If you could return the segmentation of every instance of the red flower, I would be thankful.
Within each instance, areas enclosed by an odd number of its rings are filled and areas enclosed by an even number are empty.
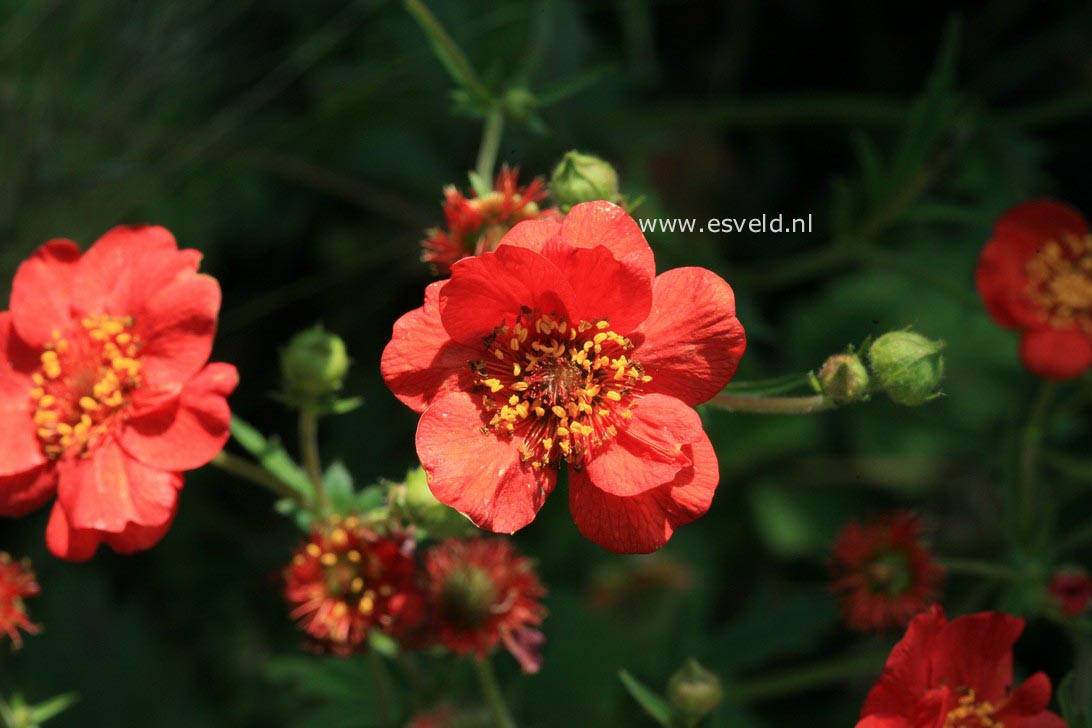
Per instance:
[[[205,465],[227,440],[230,414],[225,398],[238,383],[235,368],[227,364],[207,364],[221,299],[217,280],[197,272],[200,253],[178,249],[172,234],[160,227],[115,227],[82,255],[71,240],[54,240],[45,244],[18,268],[12,287],[10,310],[0,315],[0,431],[5,446],[0,452],[0,514],[18,517],[44,504],[57,493],[45,537],[52,554],[71,560],[89,560],[101,542],[124,554],[149,548],[164,535],[174,517],[183,471]]]
[[[1051,683],[1045,674],[1037,673],[1014,690],[1012,647],[1024,628],[1024,620],[995,612],[984,612],[960,617],[949,623],[940,605],[934,605],[931,610],[914,618],[905,635],[893,649],[882,675],[867,697],[857,728],[1049,728],[1065,728],[1066,724],[1059,716],[1046,710],[1051,697]]]
[[[696,519],[708,509],[719,477],[716,457],[693,406],[714,397],[730,379],[745,348],[745,331],[736,317],[733,290],[720,278],[704,268],[678,268],[655,277],[654,256],[635,222],[619,207],[603,201],[575,205],[563,221],[525,221],[507,234],[496,251],[458,262],[450,279],[427,287],[424,306],[401,317],[383,356],[381,372],[398,399],[422,414],[417,433],[417,451],[437,499],[469,516],[481,528],[509,534],[530,523],[554,487],[563,463],[569,464],[569,507],[580,531],[588,538],[616,552],[651,552],[665,545],[676,527]]]
[[[496,178],[493,191],[480,197],[473,194],[468,198],[451,184],[444,189],[445,200],[443,208],[447,229],[434,228],[428,231],[428,236],[423,242],[422,261],[432,264],[439,274],[447,275],[455,262],[463,258],[494,250],[504,234],[519,222],[537,219],[555,219],[561,217],[556,209],[540,209],[539,204],[547,194],[542,178],[535,178],[529,185],[518,187],[518,169],[510,169],[505,165]]]
[[[1082,569],[1065,569],[1057,572],[1051,579],[1048,585],[1048,592],[1056,601],[1063,615],[1070,618],[1079,616],[1086,612],[1092,599],[1092,578]]]
[[[833,577],[831,587],[841,598],[844,618],[852,629],[863,631],[882,630],[905,626],[911,617],[926,609],[937,596],[944,572],[920,541],[921,520],[905,513],[897,513],[865,524],[849,523],[844,527],[834,547],[830,567]]]
[[[285,597],[293,609],[290,615],[313,640],[313,645],[320,651],[343,656],[367,650],[367,635],[374,627],[399,639],[420,625],[423,614],[423,596],[417,585],[418,571],[414,555],[415,542],[403,534],[380,535],[361,525],[359,519],[351,517],[341,521],[334,520],[329,528],[313,532],[309,540],[297,550],[285,572]]]
[[[23,630],[29,634],[36,634],[39,630],[38,626],[30,622],[25,610],[24,599],[39,595],[40,588],[30,567],[29,561],[25,559],[19,562],[14,561],[7,552],[0,552],[0,632],[6,633],[12,641],[14,648],[19,649],[22,645],[22,639],[19,630]]]
[[[539,601],[546,592],[534,571],[532,562],[518,554],[508,540],[479,538],[470,540],[450,539],[429,550],[426,559],[430,598],[433,607],[437,642],[457,654],[472,654],[483,660],[502,641],[527,674],[537,672],[542,665],[538,649],[545,639],[537,628],[546,614]]]
[[[1022,332],[1020,351],[1025,366],[1035,374],[1052,379],[1066,379],[1078,376],[1092,365],[1092,240],[1086,220],[1070,207],[1048,200],[1039,200],[1013,208],[997,221],[993,237],[982,252],[976,275],[977,288],[991,316],[1002,326]]]

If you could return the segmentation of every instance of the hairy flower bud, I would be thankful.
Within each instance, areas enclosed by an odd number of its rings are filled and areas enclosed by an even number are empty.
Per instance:
[[[916,407],[937,396],[937,388],[943,375],[944,364],[941,352],[945,345],[943,341],[934,341],[909,330],[890,332],[881,336],[873,342],[869,350],[869,360],[872,371],[880,385],[895,403]]]
[[[672,676],[668,684],[667,693],[669,701],[684,720],[685,725],[694,725],[718,706],[722,699],[723,693],[719,677],[704,668],[695,660],[691,659]]]
[[[821,368],[818,377],[822,394],[836,402],[852,402],[863,398],[868,394],[870,381],[867,370],[856,353],[840,353],[828,358]]]
[[[428,487],[427,476],[424,470],[419,467],[409,471],[403,483],[392,486],[390,496],[392,514],[407,524],[411,524],[426,533],[432,539],[443,539],[470,535],[476,530],[471,521],[454,509],[439,502]]]
[[[552,198],[560,206],[566,207],[585,202],[600,200],[616,201],[619,193],[619,183],[617,173],[611,165],[602,158],[572,150],[565,154],[553,172],[549,186]]]
[[[348,370],[350,362],[345,345],[341,338],[324,330],[320,324],[295,335],[281,352],[281,367],[286,393],[291,400],[298,403],[314,402],[338,391]]]

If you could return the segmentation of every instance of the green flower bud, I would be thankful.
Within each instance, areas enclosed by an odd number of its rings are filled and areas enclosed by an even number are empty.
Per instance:
[[[583,202],[598,200],[616,201],[619,196],[619,183],[617,173],[609,163],[595,156],[573,150],[566,153],[553,172],[549,186],[552,198],[560,206],[567,207]]]
[[[281,352],[281,367],[286,393],[291,400],[300,403],[315,402],[335,393],[340,389],[350,364],[345,345],[341,338],[324,330],[320,324],[312,328],[296,334]]]
[[[723,692],[719,678],[711,672],[705,669],[695,660],[691,659],[672,676],[668,684],[667,695],[670,703],[682,717],[686,725],[694,725],[717,707],[723,698]]]
[[[867,370],[857,354],[851,353],[843,353],[830,356],[820,369],[818,377],[822,394],[838,403],[851,402],[864,398],[869,392],[870,379]]]
[[[468,536],[476,530],[472,523],[462,514],[438,501],[429,488],[425,471],[419,467],[409,471],[404,482],[393,486],[390,493],[390,501],[392,514],[404,523],[413,525],[424,531],[431,538],[439,540],[448,538]]]
[[[875,340],[869,350],[869,360],[872,371],[880,385],[894,402],[909,406],[918,406],[939,395],[937,389],[943,375],[944,364],[941,352],[945,345],[943,341],[935,341],[908,330],[887,333]]]

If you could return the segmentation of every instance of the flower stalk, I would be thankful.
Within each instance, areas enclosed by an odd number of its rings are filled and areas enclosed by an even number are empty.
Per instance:
[[[487,658],[472,660],[481,691],[492,715],[495,728],[515,728],[516,724],[511,715],[499,686],[491,661]]]
[[[318,442],[318,414],[310,409],[305,408],[300,411],[298,424],[301,456],[306,473],[314,489],[314,510],[320,518],[327,513],[327,507]]]
[[[816,395],[785,397],[747,395],[722,392],[707,403],[712,406],[732,412],[759,414],[810,414],[826,411],[837,407],[833,401],[821,393]]]

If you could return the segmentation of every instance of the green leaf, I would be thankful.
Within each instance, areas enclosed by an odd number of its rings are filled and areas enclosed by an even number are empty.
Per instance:
[[[647,714],[661,725],[670,727],[675,719],[675,711],[664,697],[645,685],[634,677],[625,669],[619,671],[619,677],[626,689],[638,704],[644,709]]]
[[[78,695],[74,693],[67,693],[52,698],[42,703],[35,706],[31,709],[31,715],[33,720],[38,723],[44,722],[58,715],[66,710],[78,701]]]
[[[323,477],[324,489],[328,500],[335,512],[345,514],[355,511],[355,494],[353,486],[353,477],[344,464],[339,460],[333,462],[327,469]]]
[[[309,499],[313,496],[312,486],[301,468],[297,465],[277,439],[264,437],[258,430],[234,414],[231,420],[231,433],[237,443],[258,460],[263,467],[297,492]]]

